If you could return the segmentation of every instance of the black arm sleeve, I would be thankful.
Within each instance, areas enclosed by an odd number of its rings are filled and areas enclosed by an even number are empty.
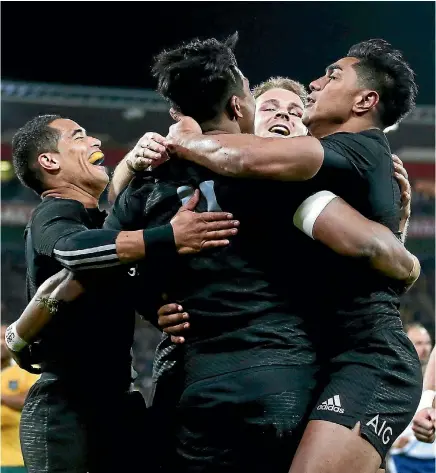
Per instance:
[[[148,197],[154,189],[154,180],[135,177],[127,187],[118,195],[106,220],[103,226],[104,229],[132,231],[145,228],[145,204]]]
[[[119,232],[114,230],[90,230],[85,226],[86,212],[80,203],[65,199],[53,199],[53,201],[41,207],[32,218],[31,230],[35,249],[39,254],[53,257],[64,267],[72,271],[77,271],[91,269],[105,268],[121,264],[116,251],[116,239]]]
[[[372,149],[374,145],[371,140],[357,133],[338,133],[326,137],[320,140],[324,150],[324,161],[321,169],[347,171],[351,174],[362,176],[366,172],[377,166],[377,160],[374,156]]]

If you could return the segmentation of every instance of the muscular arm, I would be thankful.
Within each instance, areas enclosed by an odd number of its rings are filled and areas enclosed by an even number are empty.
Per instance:
[[[168,248],[176,249],[172,227],[168,225],[149,230],[121,231],[114,229],[87,229],[82,220],[87,217],[76,202],[58,200],[43,208],[34,218],[31,227],[32,240],[35,250],[42,255],[53,257],[65,268],[71,271],[97,270],[132,262],[145,258],[146,254],[154,243],[163,243],[168,244]]]
[[[130,161],[131,165],[134,159],[136,171],[144,171],[153,164],[153,158],[160,157],[153,165],[158,165],[162,162],[168,159],[165,149],[167,143],[164,137],[154,132],[146,132],[141,138],[134,147],[124,158],[118,165],[115,170],[109,188],[108,197],[109,203],[114,203],[116,198],[125,187],[126,187],[135,175],[128,163]],[[162,153],[161,157],[159,153]]]
[[[407,289],[415,282],[419,275],[420,268],[419,261],[410,253],[406,249],[390,230],[383,225],[367,219],[341,199],[328,192],[324,191],[308,198],[297,210],[294,216],[294,224],[307,235],[331,248],[335,252],[344,256],[367,259],[372,268],[387,277],[403,281]]]
[[[423,386],[423,391],[429,390],[436,391],[436,351],[435,346],[431,353],[426,369],[424,377]]]
[[[127,186],[133,177],[135,175],[127,165],[127,160],[130,154],[130,151],[116,167],[113,174],[111,181],[109,185],[108,194],[108,199],[109,203],[113,204],[120,193]]]
[[[206,167],[214,172],[225,176],[245,178],[265,178],[286,181],[303,181],[311,178],[319,171],[324,159],[324,150],[319,140],[311,137],[298,137],[290,140],[278,138],[262,138],[246,134],[206,135],[192,134],[179,135],[175,143],[168,146],[168,150],[180,158],[185,159]]]
[[[30,343],[35,340],[41,331],[53,317],[56,311],[56,307],[47,303],[47,300],[62,302],[71,302],[81,295],[84,291],[83,286],[74,278],[74,274],[64,269],[46,280],[38,289],[35,295],[28,304],[19,318],[15,323],[15,328],[18,336],[26,342]],[[6,340],[9,332],[8,328]]]
[[[104,230],[88,230],[85,226],[82,230],[76,226],[76,231],[59,239],[54,246],[53,255],[62,266],[72,271],[103,269],[118,265],[137,261],[146,257],[148,246],[157,240],[175,244],[171,224],[151,230],[124,231]]]

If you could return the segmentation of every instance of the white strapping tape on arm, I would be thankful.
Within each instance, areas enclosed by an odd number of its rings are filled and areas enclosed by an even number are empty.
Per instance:
[[[423,392],[417,411],[419,411],[425,408],[429,408],[433,407],[433,402],[436,396],[436,391],[431,390],[427,390]]]
[[[320,191],[307,198],[297,209],[293,217],[293,221],[294,225],[307,235],[313,239],[313,228],[316,220],[328,204],[338,196],[329,191]]]
[[[11,351],[18,352],[23,348],[29,344],[19,336],[16,329],[16,322],[14,322],[6,329],[5,338],[6,344]]]

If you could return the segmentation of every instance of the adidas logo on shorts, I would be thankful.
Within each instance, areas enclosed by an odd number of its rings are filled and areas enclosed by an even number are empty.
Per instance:
[[[344,409],[341,406],[340,398],[339,395],[334,396],[321,404],[317,406],[317,410],[325,410],[332,411],[336,413],[344,413]]]

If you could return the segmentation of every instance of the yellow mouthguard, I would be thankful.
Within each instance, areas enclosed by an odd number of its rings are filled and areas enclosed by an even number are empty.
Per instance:
[[[92,163],[94,163],[99,160],[103,158],[104,156],[105,155],[101,152],[99,150],[98,152],[94,152],[89,158],[89,162]]]

